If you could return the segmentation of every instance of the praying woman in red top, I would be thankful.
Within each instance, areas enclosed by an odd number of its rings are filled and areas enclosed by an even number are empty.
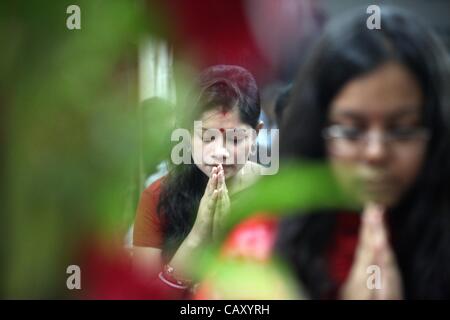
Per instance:
[[[253,183],[262,170],[261,166],[248,160],[250,154],[256,150],[256,137],[263,124],[259,121],[260,111],[260,99],[256,82],[252,75],[242,67],[226,65],[219,65],[208,68],[200,74],[189,97],[183,103],[188,120],[184,119],[184,125],[191,127],[190,134],[188,163],[183,163],[173,166],[168,175],[155,182],[144,191],[141,197],[135,222],[133,242],[135,260],[143,263],[148,269],[148,262],[161,265],[160,281],[176,289],[184,290],[191,285],[193,258],[198,251],[218,238],[230,205],[230,197]],[[193,121],[201,121],[201,127],[195,127]]]

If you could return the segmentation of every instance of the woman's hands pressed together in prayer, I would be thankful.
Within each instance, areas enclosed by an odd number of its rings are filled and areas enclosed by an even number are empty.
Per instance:
[[[170,263],[178,271],[191,273],[185,269],[194,253],[205,244],[210,244],[212,240],[217,240],[221,234],[222,227],[229,211],[230,205],[230,201],[225,180],[224,168],[220,164],[213,168],[203,196],[200,203],[196,219],[192,229],[175,254]],[[178,275],[183,277],[190,276],[185,274]]]
[[[219,237],[220,232],[230,207],[230,201],[228,191],[226,184],[224,171],[222,165],[219,164],[218,166],[213,168],[204,194],[200,202],[197,217],[192,230],[189,236],[198,244],[207,243],[212,239],[215,240]]]
[[[371,204],[367,204],[363,213],[358,244],[356,250],[354,260],[348,277],[341,290],[341,298],[357,300],[362,299],[372,299],[376,300],[393,299],[402,299],[403,295],[402,290],[402,283],[400,274],[394,253],[389,242],[387,230],[384,221],[385,209],[379,205]],[[379,281],[380,287],[376,286],[377,279],[374,286],[369,286],[371,276],[369,266],[375,266],[379,270],[379,274],[374,274],[375,277],[380,277]]]

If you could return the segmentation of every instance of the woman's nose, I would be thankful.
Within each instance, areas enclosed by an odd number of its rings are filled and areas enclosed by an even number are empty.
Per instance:
[[[388,151],[387,142],[382,134],[374,134],[368,136],[364,147],[363,154],[364,158],[367,162],[375,165],[384,163],[386,160],[388,155]]]
[[[230,153],[224,145],[220,143],[218,143],[215,148],[212,156],[214,159],[215,160],[221,163],[225,162],[230,156]]]

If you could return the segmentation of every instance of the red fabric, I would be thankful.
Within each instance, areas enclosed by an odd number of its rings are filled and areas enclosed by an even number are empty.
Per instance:
[[[357,245],[360,223],[360,216],[356,214],[350,214],[342,213],[337,215],[337,223],[332,241],[329,246],[327,260],[328,258],[328,263],[329,275],[334,282],[339,288],[344,282],[348,275],[352,265],[355,251]]]
[[[157,210],[161,188],[161,182],[163,178],[160,178],[144,190],[139,203],[134,226],[133,239],[133,245],[137,246],[161,248],[163,243],[163,222],[159,217]]]
[[[89,242],[80,246],[79,253],[75,258],[75,262],[79,260],[82,272],[82,290],[76,290],[75,298],[82,299],[100,299],[113,300],[136,299],[162,299],[176,300],[186,298],[187,294],[186,290],[181,290],[173,288],[162,282],[158,277],[159,269],[150,269],[145,272],[140,272],[133,268],[132,259],[128,252],[123,249],[121,245],[117,245],[117,241],[111,241],[111,239],[91,237]]]
[[[260,85],[272,76],[273,66],[263,54],[255,40],[251,29],[248,23],[243,1],[239,0],[216,1],[206,0],[172,0],[164,2],[169,14],[176,38],[174,41],[175,51],[185,55],[194,55],[196,64],[201,68],[217,64],[232,64],[239,65],[249,70],[255,77]]]
[[[247,258],[254,259],[260,261],[267,261],[271,256],[278,228],[278,218],[273,216],[263,215],[258,215],[250,218],[241,223],[231,232],[225,243],[222,254],[230,257]],[[354,253],[357,245],[360,222],[360,216],[356,214],[346,213],[341,213],[337,215],[337,222],[333,237],[326,254],[329,275],[337,289],[344,283],[348,275],[353,262]],[[330,298],[337,298],[336,291],[330,294]]]

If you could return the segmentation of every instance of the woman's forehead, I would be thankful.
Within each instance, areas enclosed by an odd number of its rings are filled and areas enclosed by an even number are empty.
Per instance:
[[[350,105],[336,105],[330,109],[330,118],[339,118],[357,120],[367,120],[369,119],[391,121],[389,120],[414,119],[421,117],[421,105],[416,103],[411,104],[395,105],[358,105],[354,106]]]
[[[207,129],[212,128],[224,131],[228,129],[233,129],[246,128],[250,126],[242,122],[240,118],[238,109],[234,108],[232,109],[214,108],[216,109],[209,110],[203,113],[201,118],[202,124],[202,128]]]
[[[404,66],[394,63],[389,63],[366,75],[353,79],[343,87],[331,103],[331,107],[330,111],[331,115],[348,114],[357,114],[362,116],[389,117],[397,117],[398,115],[420,113],[423,102],[423,96],[420,86],[412,74]]]

